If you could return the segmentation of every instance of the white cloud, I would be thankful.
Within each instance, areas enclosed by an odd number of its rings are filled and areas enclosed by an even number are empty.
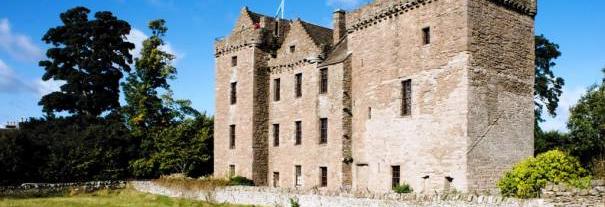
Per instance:
[[[12,57],[24,61],[38,61],[42,59],[43,55],[42,50],[33,43],[29,37],[21,34],[17,34],[12,32],[9,20],[5,18],[0,19],[0,49],[8,53]]]
[[[30,81],[25,81],[19,77],[17,75],[5,62],[0,59],[0,93],[20,93],[22,92],[33,93],[41,97],[42,96],[55,91],[58,91],[60,86],[64,82],[51,80],[47,81],[38,80]]]
[[[564,87],[562,95],[559,102],[559,106],[556,111],[557,112],[557,116],[553,118],[549,116],[545,116],[545,122],[541,123],[541,126],[544,131],[555,130],[565,132],[569,131],[568,130],[566,125],[570,115],[569,109],[577,103],[581,96],[585,94],[586,90],[585,88],[575,88],[571,89]]]
[[[355,8],[361,4],[362,3],[366,2],[366,0],[327,0],[327,5],[333,7],[343,9],[351,9]]]
[[[143,46],[143,41],[149,38],[150,37],[140,30],[135,28],[132,28],[130,33],[131,34],[127,35],[127,40],[135,44],[135,49],[131,51],[134,57],[140,57],[140,52]],[[168,53],[175,55],[175,62],[184,57],[184,54],[178,52],[178,51],[174,50],[170,43],[168,42],[167,41],[165,45],[160,48]]]

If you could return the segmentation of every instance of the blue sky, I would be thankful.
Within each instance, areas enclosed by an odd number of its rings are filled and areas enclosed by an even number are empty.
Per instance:
[[[167,35],[168,49],[177,55],[176,66],[178,70],[178,79],[171,83],[176,97],[190,99],[198,110],[214,113],[214,80],[213,43],[215,38],[227,35],[239,14],[239,11],[244,5],[257,12],[273,15],[276,11],[280,0],[18,0],[0,0],[0,126],[9,121],[17,121],[24,117],[41,116],[41,110],[37,103],[40,97],[57,87],[56,83],[41,82],[40,78],[44,70],[36,65],[48,47],[40,39],[49,28],[60,25],[59,13],[76,6],[86,6],[94,12],[105,10],[113,12],[116,16],[129,22],[133,28],[130,38],[135,43],[144,39],[149,32],[146,27],[149,20],[160,18],[166,19],[169,30]],[[599,70],[605,66],[605,1],[589,0],[561,1],[551,0],[540,0],[539,5],[539,14],[536,18],[536,34],[543,34],[560,45],[563,56],[557,60],[556,73],[564,78],[567,82],[557,118],[550,118],[542,125],[547,129],[565,129],[565,123],[569,106],[575,103],[588,86],[598,82],[603,76]],[[367,0],[286,0],[286,18],[301,18],[314,23],[329,27],[331,23],[331,13],[337,8],[353,9],[369,1]]]

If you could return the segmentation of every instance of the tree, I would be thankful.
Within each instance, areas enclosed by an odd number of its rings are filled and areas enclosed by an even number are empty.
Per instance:
[[[596,159],[605,160],[605,79],[600,86],[596,85],[589,88],[586,94],[581,97],[577,104],[570,109],[571,114],[567,125],[570,131],[569,142],[570,143],[569,150],[573,155],[578,156],[584,165],[588,165]],[[605,69],[603,71],[605,75]]]
[[[542,35],[535,37],[535,67],[536,65],[535,74],[535,88],[534,95],[536,100],[535,103],[535,110],[536,118],[539,122],[543,121],[542,116],[544,108],[546,108],[548,114],[552,116],[556,116],[556,110],[558,106],[559,98],[562,93],[562,88],[564,85],[564,79],[555,76],[551,68],[557,64],[553,61],[559,57],[560,57],[561,53],[558,45],[550,41]]]
[[[141,57],[135,59],[135,70],[129,74],[127,80],[123,85],[126,101],[128,105],[124,107],[124,111],[128,124],[131,128],[136,136],[144,136],[151,129],[155,127],[164,127],[169,125],[173,118],[170,109],[163,104],[162,96],[158,95],[158,90],[162,89],[170,93],[170,87],[167,81],[175,78],[176,68],[170,65],[175,56],[162,50],[165,43],[162,39],[167,31],[164,20],[160,19],[149,22],[149,27],[152,31],[152,36],[143,42],[143,47],[141,51]]]
[[[134,48],[134,44],[125,41],[126,35],[130,33],[131,27],[126,21],[120,20],[107,11],[97,12],[94,20],[88,20],[90,10],[84,7],[76,7],[65,12],[60,15],[63,25],[48,30],[41,40],[51,45],[46,54],[49,59],[38,63],[46,71],[42,78],[44,80],[61,80],[66,82],[60,88],[60,92],[54,92],[43,97],[39,103],[47,114],[51,116],[56,112],[67,112],[77,115],[85,115],[97,117],[107,111],[116,111],[119,107],[119,82],[123,75],[123,71],[129,72],[132,61],[132,57],[129,51]]]
[[[540,137],[535,140],[535,147],[534,154],[537,155],[554,149],[565,150],[567,147],[569,143],[568,142],[568,134],[557,131],[549,131],[541,133]]]

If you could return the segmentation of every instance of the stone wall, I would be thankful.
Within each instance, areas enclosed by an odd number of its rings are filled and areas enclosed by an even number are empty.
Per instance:
[[[96,181],[98,182],[74,183],[26,183],[19,186],[0,186],[0,199],[3,197],[41,197],[58,195],[62,195],[72,191],[89,193],[95,191],[107,189],[111,190],[122,189],[126,186],[126,181]]]
[[[555,206],[601,206],[601,207],[605,206],[605,180],[596,180],[592,182],[591,187],[587,189],[583,189],[571,188],[564,185],[560,185],[550,184],[545,187],[542,191],[542,197],[547,200]]]
[[[327,207],[354,206],[373,207],[396,206],[404,207],[407,206],[440,206],[444,207],[481,206],[501,206],[530,207],[553,206],[542,199],[521,200],[496,196],[483,196],[471,194],[446,194],[424,195],[413,194],[377,193],[348,193],[337,191],[323,191],[315,189],[307,190],[293,190],[264,187],[230,187],[218,188],[212,191],[202,191],[170,188],[159,185],[149,181],[131,182],[131,185],[138,191],[167,196],[207,201],[211,202],[267,206],[291,206],[290,200],[296,200],[301,206],[308,207]]]

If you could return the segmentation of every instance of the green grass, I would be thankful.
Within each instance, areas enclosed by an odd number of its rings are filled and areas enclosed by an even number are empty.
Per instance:
[[[126,190],[114,191],[101,191],[87,194],[69,195],[61,197],[35,198],[20,199],[8,198],[0,198],[0,207],[243,207],[243,206],[227,204],[214,204],[203,202],[190,200],[169,198],[165,196],[160,196],[137,192],[130,189],[124,189]]]

